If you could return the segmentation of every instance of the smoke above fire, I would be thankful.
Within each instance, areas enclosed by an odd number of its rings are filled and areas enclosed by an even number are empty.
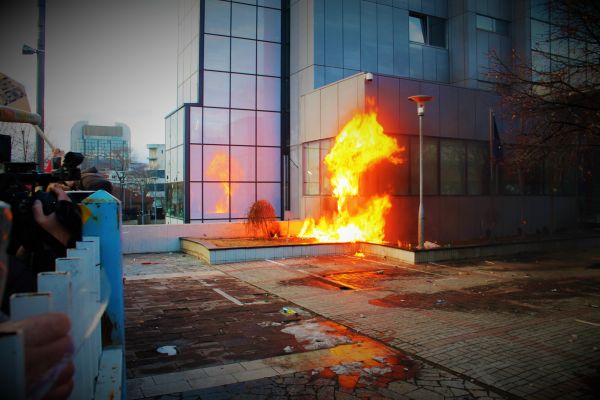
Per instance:
[[[357,114],[344,127],[335,139],[335,143],[325,158],[324,163],[330,172],[332,192],[337,202],[337,210],[333,215],[321,217],[318,222],[311,218],[306,219],[298,237],[314,238],[322,242],[351,242],[362,241],[374,243],[382,243],[384,238],[385,217],[391,208],[391,202],[388,195],[370,197],[362,204],[357,207],[350,206],[350,200],[358,195],[361,175],[374,164],[384,159],[398,164],[402,160],[396,155],[401,150],[394,139],[384,134],[382,126],[378,123],[376,112],[365,114]]]

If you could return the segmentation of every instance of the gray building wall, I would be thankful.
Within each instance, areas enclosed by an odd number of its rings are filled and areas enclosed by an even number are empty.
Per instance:
[[[365,74],[359,74],[309,92],[300,98],[300,140],[305,146],[323,144],[327,147],[326,139],[333,138],[355,112],[377,110],[378,120],[387,134],[406,144],[418,136],[418,120],[414,103],[407,101],[407,97],[416,93],[426,93],[434,96],[434,100],[427,104],[423,127],[424,136],[441,142],[449,138],[455,143],[474,143],[487,147],[489,143],[489,109],[498,109],[499,99],[494,93],[479,89],[471,89],[448,84],[421,81],[405,78],[373,75],[373,81],[365,81]],[[473,194],[468,190],[459,195],[441,195],[444,183],[441,178],[444,165],[439,163],[436,171],[425,169],[425,182],[428,175],[434,175],[438,193],[424,197],[426,241],[453,242],[483,237],[488,234],[499,236],[515,235],[520,231],[531,234],[545,229],[570,227],[577,218],[577,199],[572,196],[489,195],[489,191]],[[406,147],[400,156],[406,161],[400,166],[384,163],[376,166],[362,178],[359,202],[377,193],[391,193],[392,208],[386,219],[386,241],[414,242],[417,234],[418,197],[414,192],[414,175],[411,170],[411,151]],[[299,180],[301,217],[317,218],[323,215],[332,215],[336,209],[336,200],[330,195],[304,195],[303,178]],[[398,179],[408,179],[407,192],[401,196],[390,189]],[[489,163],[481,173],[485,180],[489,172]],[[300,170],[306,171],[303,156],[300,160]],[[505,129],[502,121],[498,120],[500,132]]]

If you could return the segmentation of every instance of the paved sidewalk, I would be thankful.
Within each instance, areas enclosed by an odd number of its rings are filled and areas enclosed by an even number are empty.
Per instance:
[[[217,269],[291,301],[312,311],[411,354],[422,360],[516,397],[546,399],[550,398],[595,399],[600,392],[600,264],[600,251],[590,251],[571,256],[557,256],[447,265],[409,265],[378,259],[350,257],[325,257],[266,261],[262,263],[218,265]],[[282,272],[298,274],[294,279],[281,278]]]
[[[125,256],[126,330],[128,379],[128,398],[193,399],[333,398],[392,398],[427,399],[457,398],[502,399],[501,395],[465,378],[437,368],[426,362],[412,360],[400,351],[324,319],[281,298],[206,265],[189,256],[175,253]],[[246,263],[246,276],[261,277],[267,270],[255,270],[261,263]],[[171,356],[157,353],[157,347],[174,344],[178,354]],[[278,270],[275,274],[280,278],[298,279],[303,273]],[[293,307],[295,315],[283,316],[279,311],[283,306]]]

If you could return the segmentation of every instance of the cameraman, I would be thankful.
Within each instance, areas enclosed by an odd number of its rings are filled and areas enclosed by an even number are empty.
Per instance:
[[[37,290],[36,273],[55,270],[55,258],[65,257],[67,248],[74,247],[76,241],[81,239],[82,226],[81,221],[81,215],[79,209],[62,189],[56,186],[51,188],[50,192],[56,201],[55,210],[49,213],[45,212],[41,201],[36,199],[31,207],[31,213],[13,212],[13,222],[8,250],[9,262],[9,267],[2,307],[2,311],[8,314],[8,300],[13,293],[32,292]]]

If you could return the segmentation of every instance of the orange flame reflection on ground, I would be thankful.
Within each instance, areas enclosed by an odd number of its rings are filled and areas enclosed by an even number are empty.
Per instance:
[[[223,192],[217,202],[213,211],[214,213],[219,214],[227,213],[229,210],[229,196],[234,194],[229,182],[229,169],[231,166],[231,180],[236,180],[241,174],[241,170],[236,160],[232,159],[229,166],[229,155],[225,152],[221,152],[215,154],[207,166],[205,173],[206,177],[212,180],[220,181],[223,188]]]
[[[385,216],[392,206],[388,195],[370,197],[357,211],[349,206],[349,197],[359,195],[359,178],[368,168],[383,158],[398,164],[403,161],[393,156],[401,150],[394,139],[384,134],[382,126],[377,122],[376,114],[372,112],[368,114],[359,114],[346,124],[335,140],[335,144],[325,158],[324,162],[331,175],[331,183],[334,196],[337,200],[337,212],[330,218],[322,216],[317,224],[313,218],[306,219],[298,237],[314,238],[322,242],[350,242],[363,241],[375,243],[382,243],[384,238]]]

